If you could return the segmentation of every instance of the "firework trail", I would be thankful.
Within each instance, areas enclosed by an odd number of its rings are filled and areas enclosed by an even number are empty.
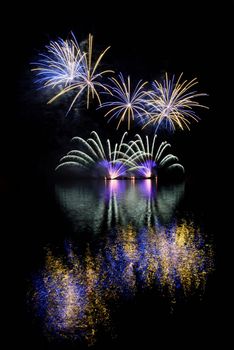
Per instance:
[[[135,171],[141,176],[145,178],[149,178],[157,175],[157,171],[161,168],[165,168],[169,170],[173,168],[179,168],[184,174],[184,169],[182,165],[178,163],[178,158],[172,154],[167,154],[166,151],[172,146],[166,141],[162,142],[157,148],[155,140],[156,142],[157,135],[155,134],[152,141],[151,146],[150,143],[149,138],[146,134],[145,139],[145,144],[140,135],[136,134],[135,136],[136,140],[129,143],[129,144],[135,155],[132,160],[135,164],[135,167],[131,168],[131,171]]]
[[[87,109],[89,108],[90,100],[91,99],[97,98],[99,105],[101,105],[100,95],[98,90],[107,91],[111,93],[107,86],[101,82],[102,76],[108,73],[113,73],[113,70],[105,70],[99,71],[98,69],[101,61],[103,57],[110,47],[108,47],[99,55],[97,59],[94,63],[92,62],[93,50],[93,36],[89,33],[88,44],[88,52],[84,52],[80,61],[81,68],[80,73],[76,78],[73,83],[63,89],[51,99],[48,103],[51,103],[61,96],[70,92],[73,91],[76,93],[69,108],[67,113],[69,112],[77,100],[82,95],[86,92],[86,101]]]
[[[57,167],[56,170],[69,166],[73,166],[86,169],[90,171],[94,170],[97,175],[101,175],[109,179],[114,179],[121,176],[124,176],[129,166],[133,166],[134,164],[131,160],[130,151],[131,151],[130,147],[124,142],[127,132],[124,133],[119,144],[117,143],[112,147],[109,138],[106,142],[106,146],[103,145],[101,140],[98,134],[94,131],[91,131],[91,137],[87,141],[80,137],[75,137],[71,140],[77,142],[81,145],[82,149],[69,151],[68,154],[60,159],[60,163]]]
[[[178,158],[172,154],[165,153],[167,149],[171,147],[171,145],[165,141],[160,144],[158,148],[157,148],[155,143],[157,135],[154,135],[151,145],[151,147],[148,135],[145,139],[147,141],[144,143],[140,135],[136,134],[136,140],[132,140],[128,143],[124,142],[127,132],[124,133],[119,144],[117,142],[113,148],[109,139],[106,142],[106,146],[104,146],[98,134],[93,130],[91,134],[92,137],[87,140],[80,137],[75,137],[71,140],[78,142],[81,147],[70,151],[65,156],[60,159],[60,163],[56,168],[56,170],[69,167],[76,167],[88,170],[90,174],[94,173],[97,177],[101,176],[110,179],[115,179],[123,176],[128,177],[132,174],[141,176],[139,177],[149,178],[153,176],[157,176],[157,171],[162,168],[169,170],[172,169],[180,169],[180,172],[184,173],[184,169],[182,165],[178,163]]]

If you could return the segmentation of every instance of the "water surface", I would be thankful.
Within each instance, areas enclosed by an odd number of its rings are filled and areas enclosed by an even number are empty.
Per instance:
[[[207,279],[213,269],[213,249],[209,239],[196,220],[196,216],[188,214],[183,202],[186,195],[184,183],[172,185],[158,185],[156,180],[123,181],[125,180],[99,181],[95,180],[85,181],[80,180],[71,184],[60,183],[55,186],[55,200],[64,219],[67,230],[59,247],[48,243],[41,259],[41,268],[34,274],[32,290],[30,296],[35,314],[41,321],[41,328],[48,339],[65,341],[66,346],[77,343],[87,346],[101,344],[104,339],[118,338],[118,324],[128,313],[122,310],[123,305],[128,306],[136,303],[133,313],[142,313],[141,305],[158,305],[159,315],[165,313],[172,314],[177,306],[195,298],[197,304],[206,291]]]

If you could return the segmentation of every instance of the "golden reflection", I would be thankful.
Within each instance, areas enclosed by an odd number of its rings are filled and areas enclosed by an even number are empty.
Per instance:
[[[142,228],[138,232],[131,226],[120,228],[107,237],[99,251],[94,253],[88,246],[83,256],[75,253],[77,248],[70,246],[68,255],[61,257],[55,256],[51,251],[47,252],[44,270],[35,280],[33,299],[39,313],[43,318],[47,331],[52,335],[75,339],[83,339],[90,345],[94,343],[100,326],[109,329],[111,316],[110,309],[111,303],[122,298],[128,298],[137,293],[138,286],[142,288],[158,288],[174,303],[178,294],[187,297],[193,293],[203,291],[206,283],[207,275],[213,270],[213,259],[212,246],[205,242],[203,235],[193,224],[184,222],[166,227],[159,226]]]

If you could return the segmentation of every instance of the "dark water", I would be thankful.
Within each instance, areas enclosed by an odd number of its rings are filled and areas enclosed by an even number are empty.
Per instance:
[[[71,185],[56,185],[55,191],[57,200],[65,216],[72,226],[73,231],[82,234],[98,234],[103,231],[108,231],[117,226],[125,227],[131,224],[135,229],[140,229],[145,226],[155,225],[158,221],[162,224],[169,224],[173,221],[176,210],[184,194],[185,183],[174,185],[158,187],[156,180],[140,180],[132,181],[128,180],[96,181],[91,181],[81,181]]]
[[[182,346],[186,346],[187,339],[195,338],[198,331],[204,336],[208,335],[206,328],[212,326],[215,319],[218,276],[216,262],[216,235],[207,215],[205,193],[203,192],[203,201],[197,201],[199,194],[187,183],[164,185],[152,180],[127,181],[123,180],[104,181],[90,180],[70,183],[59,183],[36,187],[35,183],[15,199],[16,205],[20,204],[17,226],[26,228],[23,236],[19,240],[19,264],[16,268],[19,277],[21,308],[19,315],[24,315],[24,322],[20,335],[22,342],[27,348],[63,349],[92,347],[96,349],[142,346],[148,347],[158,337],[158,344],[172,345],[178,336]]]

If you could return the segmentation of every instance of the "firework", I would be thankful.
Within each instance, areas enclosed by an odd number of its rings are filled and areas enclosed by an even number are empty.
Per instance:
[[[81,145],[82,149],[69,151],[66,156],[61,158],[59,164],[56,169],[57,170],[63,167],[74,166],[84,168],[90,171],[92,171],[94,167],[96,173],[100,174],[106,178],[110,179],[114,179],[118,177],[123,176],[126,172],[129,166],[133,166],[134,164],[131,160],[131,156],[129,156],[130,148],[124,141],[127,134],[127,132],[124,133],[119,144],[117,142],[113,148],[109,139],[107,139],[106,144],[106,148],[103,144],[98,134],[94,131],[91,131],[91,137],[87,141],[80,137],[75,137],[71,140],[77,142]]]
[[[31,70],[35,71],[37,77],[36,81],[42,88],[49,87],[54,88],[61,85],[63,88],[68,86],[72,84],[76,79],[79,79],[80,74],[83,69],[82,66],[84,55],[82,54],[77,41],[73,33],[72,34],[72,39],[64,40],[60,38],[56,41],[51,41],[49,45],[46,46],[46,52],[39,54],[40,58],[37,62],[31,63],[36,66],[36,67]]]
[[[118,119],[117,129],[119,128],[120,124],[127,120],[128,130],[130,129],[131,123],[133,121],[137,118],[141,118],[148,113],[145,108],[145,92],[144,88],[147,82],[142,83],[141,79],[137,84],[135,88],[132,88],[130,79],[129,75],[126,83],[123,76],[120,72],[118,81],[116,78],[109,78],[112,84],[113,85],[109,86],[111,93],[111,101],[103,103],[101,107],[112,107],[105,115],[105,117],[110,117],[110,119]]]
[[[133,170],[137,172],[141,176],[145,178],[149,178],[156,175],[158,169],[163,168],[171,169],[177,167],[181,169],[184,173],[184,169],[182,165],[178,163],[178,158],[172,154],[165,154],[166,150],[172,146],[166,141],[162,142],[157,149],[155,141],[157,137],[156,133],[154,136],[151,145],[150,144],[149,138],[146,134],[145,140],[145,144],[140,135],[136,134],[136,141],[130,141],[130,146],[133,151],[135,155],[131,160],[135,163],[135,167],[131,168],[131,172]]]
[[[164,128],[173,131],[177,128],[190,130],[191,121],[196,121],[197,123],[200,119],[192,109],[192,108],[197,107],[209,108],[198,103],[195,98],[208,95],[204,93],[197,93],[197,91],[191,91],[191,88],[195,86],[198,83],[196,78],[190,81],[185,80],[181,83],[182,73],[176,82],[174,75],[170,81],[166,72],[165,78],[161,84],[155,80],[153,84],[153,89],[147,93],[148,98],[147,107],[149,113],[149,117],[145,118],[145,122],[143,128],[150,124],[155,126],[155,133],[160,128]]]
[[[84,52],[81,57],[80,64],[81,68],[79,74],[74,81],[63,89],[51,99],[48,103],[52,102],[61,96],[75,90],[75,96],[73,99],[68,111],[69,112],[73,106],[80,96],[86,92],[87,109],[89,108],[90,98],[94,99],[96,97],[101,106],[101,102],[98,89],[110,92],[111,93],[107,86],[100,81],[103,75],[109,73],[113,73],[113,70],[108,70],[98,71],[99,66],[101,61],[103,57],[110,47],[107,47],[98,57],[95,63],[92,62],[93,50],[93,36],[89,33],[88,42],[88,52]]]
[[[136,140],[132,140],[128,143],[124,142],[127,132],[124,133],[119,144],[117,142],[113,148],[109,139],[105,142],[107,147],[103,146],[101,139],[95,131],[92,131],[91,136],[87,141],[80,137],[75,137],[71,140],[78,142],[81,148],[69,151],[66,156],[65,156],[60,159],[60,163],[56,168],[56,170],[66,167],[76,167],[86,169],[90,172],[95,172],[96,176],[102,176],[109,179],[114,179],[125,176],[129,177],[132,173],[144,178],[150,178],[157,175],[157,171],[162,168],[168,169],[179,168],[184,173],[184,169],[182,165],[178,163],[178,158],[172,154],[166,154],[166,150],[172,146],[164,140],[157,149],[155,142],[157,135],[154,135],[151,145],[148,136],[145,137],[146,142],[144,143],[140,135],[136,134]]]

